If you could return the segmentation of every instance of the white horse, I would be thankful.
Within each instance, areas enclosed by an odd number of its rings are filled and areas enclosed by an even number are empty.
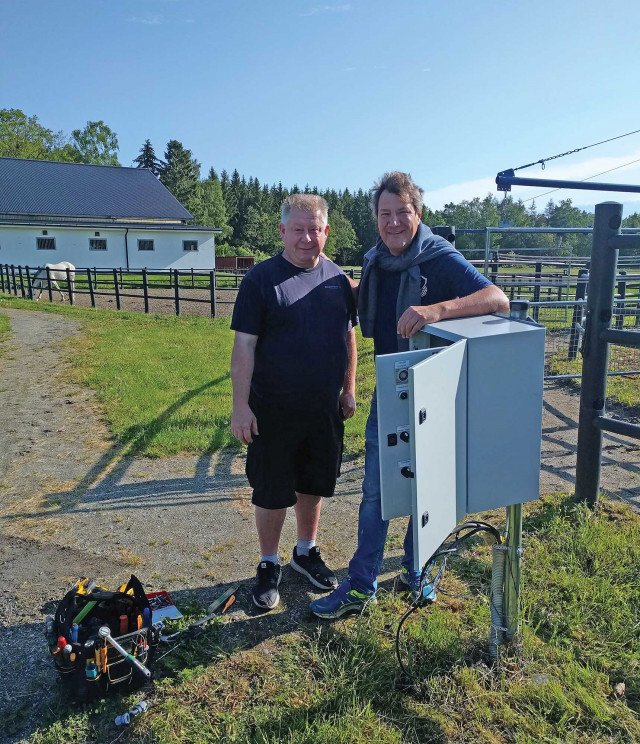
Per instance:
[[[57,282],[69,280],[69,290],[72,301],[74,294],[75,266],[68,262],[64,261],[56,264],[48,263],[38,270],[32,281],[32,290],[39,289],[38,295],[35,299],[37,302],[40,298],[43,290],[47,285],[47,269],[52,288],[56,289],[61,295],[63,302],[65,297]],[[69,271],[67,275],[67,268]]]

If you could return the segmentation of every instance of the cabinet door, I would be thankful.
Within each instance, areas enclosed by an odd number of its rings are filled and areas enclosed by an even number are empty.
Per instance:
[[[466,416],[467,405],[466,340],[461,340],[410,368],[409,373],[409,396],[410,432],[412,507],[414,547],[414,566],[421,569],[464,515],[466,508]]]
[[[392,518],[410,515],[412,510],[412,494],[410,481],[401,474],[401,469],[411,465],[411,455],[409,443],[410,421],[409,386],[409,371],[410,367],[437,353],[439,349],[423,349],[376,356],[376,377],[378,420],[378,439],[382,512],[383,519],[387,520]]]

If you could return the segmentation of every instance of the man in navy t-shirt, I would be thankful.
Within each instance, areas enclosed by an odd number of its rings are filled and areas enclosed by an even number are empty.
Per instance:
[[[313,193],[289,195],[283,204],[280,231],[284,245],[283,252],[253,267],[242,281],[234,309],[231,327],[236,333],[231,362],[233,390],[232,435],[248,445],[246,471],[251,487],[261,554],[253,596],[254,604],[262,609],[273,609],[279,602],[278,587],[281,575],[278,551],[281,530],[289,505],[295,508],[298,539],[289,565],[307,577],[314,586],[326,592],[337,586],[337,578],[324,562],[315,543],[322,499],[333,495],[341,462],[345,419],[355,413],[355,376],[357,356],[354,328],[357,316],[354,297],[347,276],[332,262],[320,256],[329,231],[327,202]]]
[[[409,339],[424,326],[444,319],[509,311],[509,303],[504,293],[485,278],[445,239],[435,235],[421,221],[423,191],[415,185],[408,174],[397,171],[385,174],[372,190],[372,207],[377,219],[380,237],[376,245],[365,255],[358,295],[359,320],[363,336],[373,338],[375,354],[394,353],[408,348]],[[376,396],[374,392],[365,434],[365,467],[358,527],[358,547],[349,565],[349,576],[334,592],[311,603],[312,611],[321,618],[336,618],[348,612],[359,611],[375,598],[388,526],[381,516],[381,503]],[[406,533],[400,579],[412,593],[435,597],[430,587],[420,588],[421,567],[413,565],[412,523]]]

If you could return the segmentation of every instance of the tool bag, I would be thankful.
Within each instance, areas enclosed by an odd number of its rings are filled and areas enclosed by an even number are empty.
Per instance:
[[[125,650],[148,668],[152,661],[159,638],[159,631],[153,628],[151,622],[151,609],[142,584],[132,574],[130,580],[116,591],[110,591],[88,578],[79,579],[58,605],[54,618],[47,618],[46,635],[55,666],[68,692],[80,699],[89,699],[113,689],[127,690],[145,681],[145,677],[99,634],[99,629],[107,625],[111,635]]]

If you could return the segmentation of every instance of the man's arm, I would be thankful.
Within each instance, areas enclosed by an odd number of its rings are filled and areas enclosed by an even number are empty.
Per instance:
[[[248,444],[252,442],[252,435],[259,435],[256,418],[248,404],[252,376],[254,367],[255,351],[258,336],[236,331],[231,360],[231,375],[233,390],[233,408],[231,420],[231,434],[241,442]]]
[[[355,383],[357,363],[357,346],[356,342],[355,329],[352,328],[347,335],[347,339],[348,361],[344,379],[342,393],[340,396],[340,407],[344,419],[350,418],[354,415],[356,407],[355,396]]]
[[[509,312],[509,301],[505,294],[495,285],[491,285],[464,297],[424,306],[411,306],[403,313],[398,322],[398,334],[404,338],[409,338],[415,335],[425,324],[437,322],[446,319],[487,314],[498,312]]]

